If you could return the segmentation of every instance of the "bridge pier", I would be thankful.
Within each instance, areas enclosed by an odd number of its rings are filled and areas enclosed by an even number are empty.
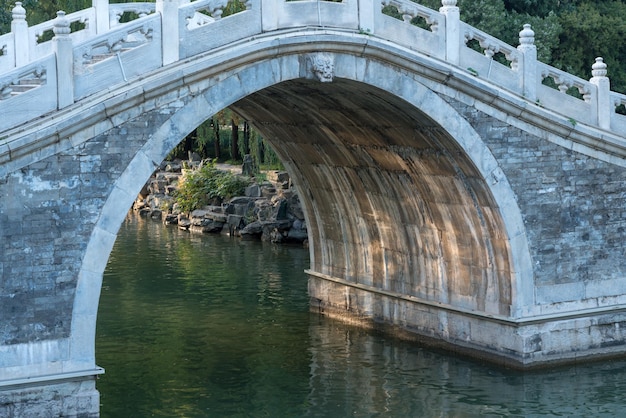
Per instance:
[[[582,361],[623,356],[624,333],[623,329],[626,324],[626,310],[618,312],[609,310],[568,315],[549,315],[517,321],[509,318],[464,310],[362,285],[356,285],[347,281],[308,271],[312,311],[334,318],[368,328],[374,328],[399,338],[414,341],[424,345],[443,349],[502,366],[527,370],[546,367],[552,364],[564,364]]]
[[[11,385],[0,387],[0,416],[5,417],[68,417],[95,418],[99,417],[100,403],[99,393],[96,389],[96,382],[93,376],[87,377],[75,377],[61,380],[53,379],[36,383],[23,381]]]

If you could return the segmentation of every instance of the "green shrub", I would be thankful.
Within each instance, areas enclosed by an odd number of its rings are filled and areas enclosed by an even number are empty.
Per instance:
[[[243,194],[246,186],[250,183],[248,181],[229,172],[222,171],[216,168],[214,160],[202,165],[199,169],[189,172],[182,178],[178,189],[175,194],[176,201],[181,211],[188,212],[203,207],[216,198],[223,200],[235,196]]]

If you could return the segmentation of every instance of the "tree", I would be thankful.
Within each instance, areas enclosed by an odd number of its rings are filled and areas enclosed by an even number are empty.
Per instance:
[[[244,120],[243,123],[243,154],[245,155],[250,154],[250,126],[248,122],[249,121]]]
[[[550,13],[557,14],[569,10],[575,7],[579,0],[504,0],[504,7],[510,12],[516,12],[522,14],[527,14],[532,16],[547,17]]]
[[[239,133],[239,129],[240,117],[235,113],[231,111],[231,161],[238,161],[241,159],[239,153],[239,145],[238,141]]]
[[[214,150],[216,160],[221,158],[220,135],[220,125],[218,120],[214,117],[215,118],[211,118],[210,124],[213,129],[214,135]]]
[[[626,36],[626,4],[620,1],[612,0],[604,1],[584,1],[574,9],[566,12],[560,16],[560,22],[563,28],[559,38],[560,42],[558,48],[555,52],[553,65],[566,71],[588,80],[591,75],[591,67],[596,57],[601,56],[607,65],[612,88],[617,91],[626,92],[626,44],[623,40]]]

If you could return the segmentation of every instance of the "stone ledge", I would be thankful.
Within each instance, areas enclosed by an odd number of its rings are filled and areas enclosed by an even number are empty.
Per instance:
[[[527,370],[554,365],[624,356],[626,352],[626,306],[622,306],[574,313],[517,319],[460,309],[455,307],[410,297],[364,285],[351,283],[341,279],[307,270],[312,311],[368,328],[375,328],[400,338],[412,340],[504,366]]]
[[[70,380],[74,380],[93,377],[105,373],[104,369],[99,366],[94,369],[77,371],[29,377],[4,380],[0,380],[0,391],[12,389],[16,387],[36,386],[43,383],[52,384]]]

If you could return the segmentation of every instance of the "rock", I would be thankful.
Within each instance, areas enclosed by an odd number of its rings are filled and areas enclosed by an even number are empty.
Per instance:
[[[254,176],[257,170],[256,169],[253,158],[250,154],[246,154],[243,159],[242,170],[242,175],[252,177]]]
[[[174,225],[178,224],[178,216],[174,214],[167,214],[164,219],[164,223],[167,225]]]
[[[276,173],[276,181],[280,186],[283,189],[287,189],[291,186],[291,181],[290,177],[288,173],[284,171],[281,171]]]
[[[261,197],[261,190],[258,184],[254,184],[247,187],[246,186],[245,192],[245,196],[248,197],[256,198]]]
[[[308,235],[306,230],[300,229],[291,228],[288,233],[287,237],[289,241],[298,242],[303,242],[308,239]]]
[[[278,202],[275,218],[277,220],[284,220],[288,219],[287,217],[287,213],[288,205],[286,200],[282,199]]]
[[[276,195],[276,189],[273,185],[269,184],[269,185],[264,183],[260,186],[261,188],[261,196],[265,198],[270,199],[274,196]]]
[[[247,204],[255,200],[245,196],[240,196],[238,197],[234,197],[228,202],[231,204]]]
[[[222,223],[223,224],[227,223],[228,215],[222,213],[214,212],[208,212],[204,217],[213,221]]]
[[[190,151],[188,153],[188,157],[189,161],[194,162],[200,162],[202,159],[198,153]]]
[[[284,171],[280,171],[276,173],[276,178],[278,183],[288,182],[290,181],[290,177],[288,173]]]
[[[190,215],[191,218],[204,218],[208,211],[203,209],[197,209],[193,211],[192,211]]]
[[[223,203],[220,198],[214,199],[205,207],[195,210],[188,214],[181,214],[174,198],[180,178],[193,167],[203,165],[196,156],[190,155],[191,161],[162,162],[159,169],[146,184],[142,193],[133,204],[133,210],[144,216],[160,219],[166,224],[177,224],[179,228],[199,233],[210,233],[221,232],[248,238],[260,239],[276,243],[287,242],[308,242],[307,230],[301,205],[296,190],[291,187],[291,180],[287,172],[281,171],[267,173],[271,181],[250,185],[245,190],[245,195],[232,198],[228,203]],[[244,160],[252,170],[254,162],[248,155]],[[250,172],[252,178],[257,171]],[[247,168],[245,163],[242,172]]]
[[[261,236],[263,232],[263,226],[260,221],[256,221],[248,224],[240,231],[240,235],[244,238],[257,238]]]
[[[302,220],[298,219],[294,220],[294,221],[291,229],[298,230],[302,230],[302,229],[306,230],[306,226],[304,222]]]
[[[284,238],[284,235],[279,231],[275,228],[270,232],[269,237],[270,242],[275,243],[282,243]]]
[[[213,221],[204,217],[203,219],[193,219],[189,228],[190,232],[201,233],[217,233],[221,232],[224,226],[224,223],[220,222]]]

